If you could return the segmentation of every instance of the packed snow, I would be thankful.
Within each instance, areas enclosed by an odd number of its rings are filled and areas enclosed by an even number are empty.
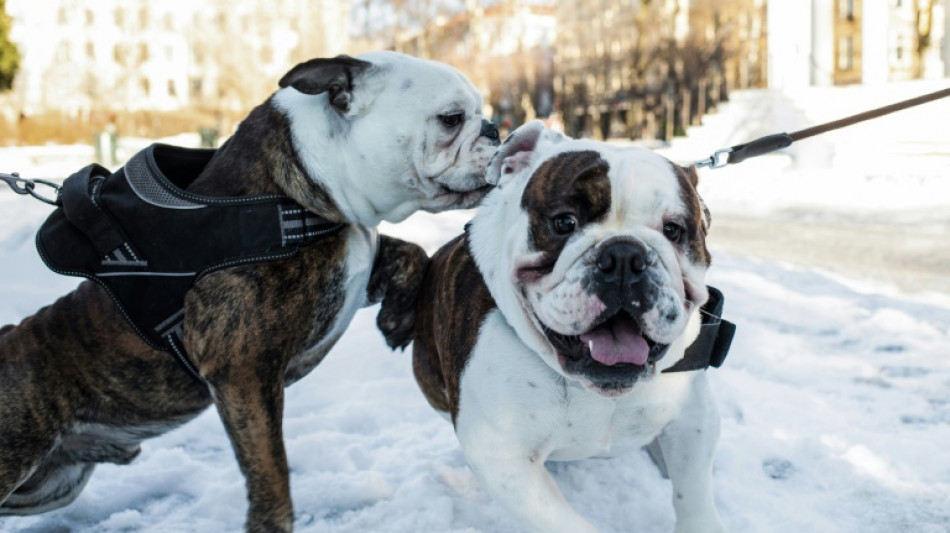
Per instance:
[[[715,260],[706,280],[726,294],[726,317],[738,325],[738,333],[725,366],[708,371],[723,420],[714,473],[717,503],[725,524],[734,532],[891,533],[948,533],[950,521],[950,294],[905,293],[892,287],[800,265],[771,262],[716,245],[715,221],[709,241]],[[522,531],[516,523],[480,486],[465,463],[450,424],[428,406],[412,378],[410,352],[389,352],[374,325],[376,307],[361,311],[326,360],[308,376],[287,390],[284,428],[298,532],[489,533]],[[41,516],[0,518],[0,533],[240,531],[246,509],[244,482],[217,414],[211,409],[183,427],[143,444],[143,452],[130,466],[100,465],[82,495],[70,506]],[[703,193],[712,212],[767,213],[790,207],[843,213],[892,208],[930,210],[950,207],[950,142],[934,133],[945,156],[909,157],[905,177],[886,153],[883,167],[856,167],[845,141],[826,140],[818,164],[795,152],[766,157],[728,169],[703,172]],[[643,452],[623,457],[548,464],[570,504],[605,532],[670,532],[674,524],[670,486]],[[79,280],[54,275],[44,268],[33,247],[33,233],[51,208],[3,190],[0,195],[0,323],[15,323],[76,285]],[[758,117],[755,129],[748,118],[775,95],[742,94],[694,135],[665,151],[679,160],[698,160],[718,148],[791,127]],[[462,229],[471,212],[417,214],[399,225],[384,225],[382,231],[418,242],[431,252]],[[0,149],[0,171],[18,170],[31,178],[60,176],[78,168],[24,155],[27,149]],[[847,183],[817,189],[832,175]],[[798,108],[783,101],[780,116]]]

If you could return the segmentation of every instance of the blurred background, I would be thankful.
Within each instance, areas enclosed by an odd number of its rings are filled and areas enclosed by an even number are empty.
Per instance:
[[[95,0],[0,0],[0,170],[42,178],[60,179],[93,160],[113,169],[155,140],[187,146],[217,146],[232,133],[242,117],[274,91],[282,74],[297,63],[315,57],[387,49],[448,62],[466,73],[484,95],[485,111],[505,133],[535,117],[571,135],[646,146],[684,164],[707,157],[712,151],[783,131],[789,132],[942,88],[950,85],[950,0],[413,0]],[[895,284],[904,289],[950,291],[950,248],[943,243],[950,229],[950,113],[949,99],[799,142],[786,150],[702,176],[702,192],[717,219],[714,244],[733,251],[821,267]]]
[[[248,0],[240,2],[219,0],[0,0],[0,99],[0,145],[93,142],[93,135],[115,134],[154,138],[185,132],[202,133],[204,143],[217,143],[247,111],[273,91],[280,76],[293,65],[309,58],[378,49],[391,49],[447,62],[464,71],[485,95],[486,112],[507,130],[537,116],[576,136],[670,141],[714,111],[734,90],[870,84],[946,77],[950,71],[947,0],[577,0],[567,1],[391,0]]]

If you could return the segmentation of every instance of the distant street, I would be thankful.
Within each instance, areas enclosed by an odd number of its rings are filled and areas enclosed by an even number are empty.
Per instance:
[[[950,295],[950,213],[916,213],[890,214],[887,219],[872,217],[868,215],[833,215],[810,212],[787,211],[762,218],[738,216],[730,214],[714,216],[710,238],[711,246],[731,253],[823,269],[852,279],[885,282],[911,292],[939,292]]]

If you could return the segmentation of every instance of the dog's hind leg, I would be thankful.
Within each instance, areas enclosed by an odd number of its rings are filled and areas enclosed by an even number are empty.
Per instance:
[[[0,373],[0,514],[30,514],[45,511],[48,503],[61,499],[50,495],[65,492],[54,487],[62,483],[67,487],[74,487],[88,476],[75,473],[59,472],[66,458],[57,458],[56,447],[62,425],[54,406],[58,407],[57,402],[43,397],[31,379],[34,375],[15,365],[8,365]],[[0,344],[0,353],[5,357],[9,354],[4,353]],[[60,482],[55,481],[60,475],[64,476]],[[52,484],[47,486],[48,479]]]
[[[28,515],[46,512],[66,506],[77,498],[85,486],[95,467],[95,463],[64,463],[62,454],[53,454],[23,483],[12,492],[0,505],[0,516],[11,515]]]

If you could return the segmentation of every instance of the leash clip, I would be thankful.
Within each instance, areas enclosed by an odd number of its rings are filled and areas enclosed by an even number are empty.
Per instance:
[[[5,181],[15,193],[22,195],[29,195],[36,199],[53,206],[57,206],[61,205],[60,198],[61,185],[45,180],[39,179],[29,179],[21,178],[18,172],[12,173],[0,173],[0,180]],[[36,184],[46,185],[55,191],[55,199],[51,199],[36,192]]]
[[[729,164],[729,154],[734,150],[731,148],[724,148],[716,151],[708,158],[695,162],[694,166],[698,168],[707,167],[714,169],[721,168]]]

